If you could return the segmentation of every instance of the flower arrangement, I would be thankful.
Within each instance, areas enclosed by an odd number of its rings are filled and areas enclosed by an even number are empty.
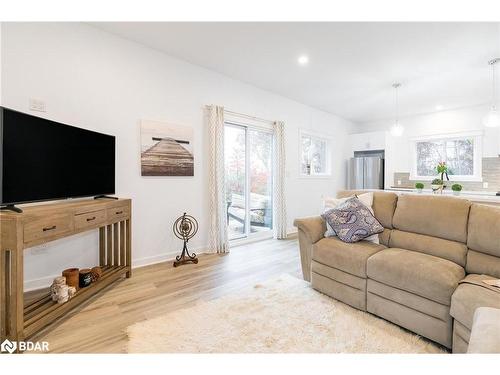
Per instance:
[[[448,167],[444,161],[442,161],[437,165],[436,170],[439,175],[440,173],[440,178],[443,182],[446,175],[446,178],[449,182],[449,178],[448,173],[450,172]]]

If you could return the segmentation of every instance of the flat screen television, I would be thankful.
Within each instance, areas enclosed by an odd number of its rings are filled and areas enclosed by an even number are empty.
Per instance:
[[[50,200],[115,194],[115,137],[108,135],[71,126],[2,107],[0,107],[0,206],[11,206],[15,204]]]

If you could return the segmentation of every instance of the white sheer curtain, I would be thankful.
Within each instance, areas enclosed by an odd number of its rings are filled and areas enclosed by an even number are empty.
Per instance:
[[[209,195],[210,224],[209,241],[209,252],[224,253],[229,252],[229,247],[227,229],[227,220],[225,190],[225,176],[224,153],[224,109],[222,106],[210,105],[208,109],[209,145],[209,179],[208,183]]]
[[[278,121],[273,123],[274,133],[274,156],[273,160],[274,164],[273,185],[274,219],[274,238],[279,239],[287,239],[287,233],[286,203],[285,196],[285,151],[284,128],[284,122]]]

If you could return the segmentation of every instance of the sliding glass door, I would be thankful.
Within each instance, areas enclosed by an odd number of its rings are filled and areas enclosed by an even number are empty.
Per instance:
[[[254,236],[269,234],[273,226],[272,177],[272,159],[273,135],[271,131],[238,124],[226,123],[225,130],[225,158],[226,180],[226,193],[228,228],[228,235],[230,240],[239,239]]]

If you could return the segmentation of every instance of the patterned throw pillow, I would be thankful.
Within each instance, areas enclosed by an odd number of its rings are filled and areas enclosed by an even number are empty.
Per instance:
[[[374,234],[383,232],[384,228],[373,215],[368,208],[357,198],[354,197],[349,199],[339,206],[324,213],[322,216],[330,225],[333,228],[340,240],[350,243],[358,242]]]
[[[343,198],[334,198],[326,197],[324,200],[324,207],[323,212],[327,211],[338,206],[354,196],[358,198],[363,204],[369,208],[371,213],[375,216],[372,208],[374,195],[373,192],[369,192],[358,195],[353,195],[349,197]],[[335,237],[337,236],[335,232],[328,222],[326,222],[327,229],[323,237]],[[378,234],[375,234],[364,239],[364,240],[378,244],[380,243]]]

